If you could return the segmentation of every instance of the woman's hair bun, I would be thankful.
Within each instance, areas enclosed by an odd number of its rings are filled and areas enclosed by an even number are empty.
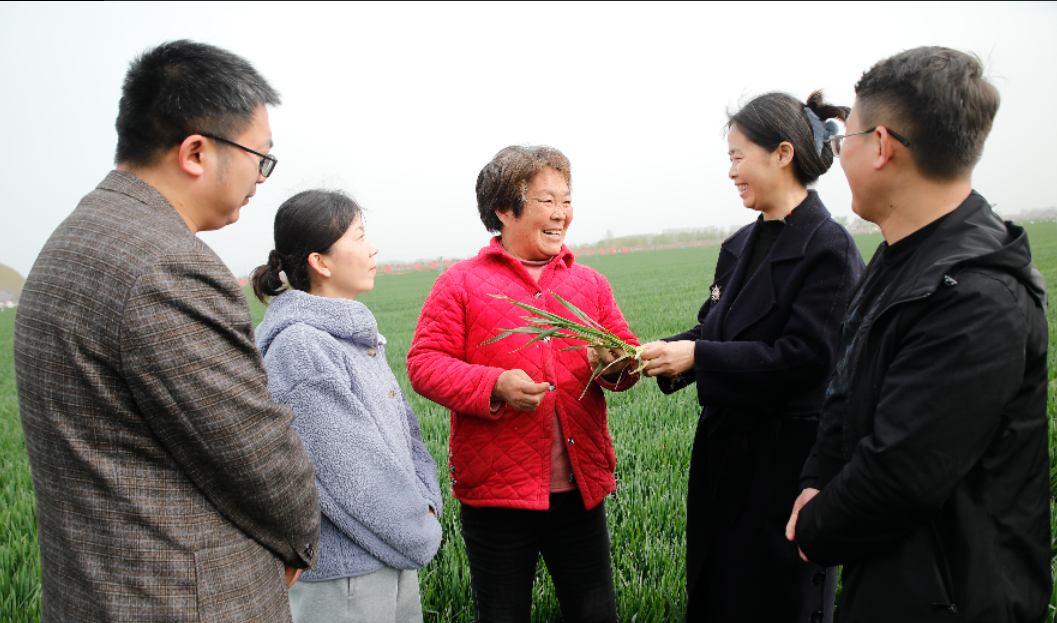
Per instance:
[[[832,105],[825,102],[823,94],[821,90],[815,90],[807,99],[805,106],[812,110],[820,119],[824,121],[828,119],[838,119],[842,122],[846,121],[850,111],[850,107]]]
[[[273,249],[269,254],[267,264],[259,266],[251,273],[251,281],[255,295],[261,302],[265,302],[268,297],[274,297],[286,288],[286,284],[284,283],[280,274],[283,270],[283,262],[282,255]]]
[[[283,270],[282,263],[282,256],[275,250],[271,250],[268,257],[267,267],[277,275]]]

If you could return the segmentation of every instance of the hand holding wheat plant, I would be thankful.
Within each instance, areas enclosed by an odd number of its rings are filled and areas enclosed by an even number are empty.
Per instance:
[[[495,294],[491,295],[505,300],[534,314],[521,317],[531,324],[527,326],[504,330],[501,334],[480,344],[484,346],[515,334],[527,334],[537,336],[514,351],[549,337],[575,340],[585,342],[584,344],[561,349],[562,351],[584,348],[603,348],[622,351],[621,355],[608,363],[600,356],[594,368],[592,375],[581,394],[580,399],[586,394],[587,389],[594,380],[616,364],[627,359],[633,359],[636,366],[632,373],[638,373],[645,365],[642,359],[644,348],[630,344],[587,315],[573,304],[555,293],[551,294],[582,322],[577,322],[564,317],[530,305],[516,301],[507,296]]]

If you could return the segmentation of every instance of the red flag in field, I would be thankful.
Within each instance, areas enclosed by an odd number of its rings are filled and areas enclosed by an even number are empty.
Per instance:
[[[434,271],[437,267],[437,262],[435,261],[431,261],[430,264],[430,269],[434,269]]]
[[[611,247],[610,249],[610,253],[613,254],[614,254],[616,253],[616,249]]]
[[[625,246],[624,245],[621,249],[621,253],[627,253],[627,247]]]
[[[451,261],[449,260],[444,260],[444,266],[447,268],[451,266]]]
[[[245,278],[241,278],[237,280],[240,287],[246,287],[247,283],[247,279]]]
[[[392,271],[392,267],[388,265],[387,264],[384,268],[384,272],[389,275]]]
[[[421,271],[422,267],[422,264],[420,263],[415,263],[414,265],[414,269],[417,271]]]
[[[600,248],[599,250],[598,248],[598,254],[600,255],[604,255],[605,251],[604,248]]]
[[[592,250],[588,249],[590,250],[586,250],[586,254],[587,256],[591,256],[592,254]]]

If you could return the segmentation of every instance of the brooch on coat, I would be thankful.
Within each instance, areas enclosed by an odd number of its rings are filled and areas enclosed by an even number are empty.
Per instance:
[[[711,290],[711,300],[715,302],[720,300],[721,294],[721,289],[718,285],[714,285]]]

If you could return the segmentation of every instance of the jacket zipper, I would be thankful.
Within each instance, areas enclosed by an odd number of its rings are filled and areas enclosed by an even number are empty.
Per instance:
[[[958,612],[952,585],[950,569],[947,557],[937,528],[934,521],[929,521],[929,527],[934,545],[934,552],[935,556],[934,565],[934,569],[941,581],[944,590],[947,603],[935,602],[931,606],[938,610],[946,610],[952,614],[957,614]]]

